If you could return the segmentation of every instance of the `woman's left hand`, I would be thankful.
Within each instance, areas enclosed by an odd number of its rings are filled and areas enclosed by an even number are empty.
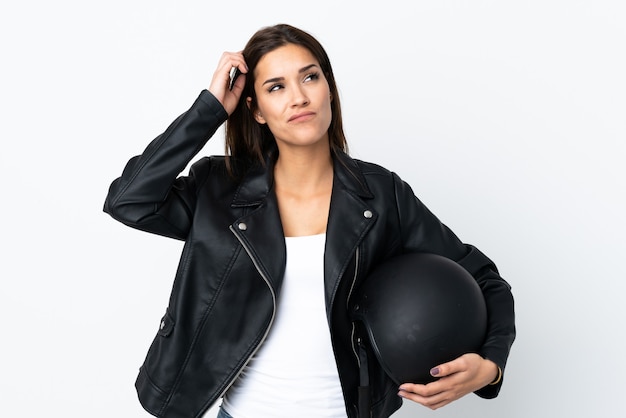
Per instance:
[[[399,396],[414,401],[434,410],[446,405],[489,384],[495,380],[499,372],[498,367],[494,362],[483,358],[477,354],[470,353],[461,356],[454,360],[435,367],[431,370],[431,374],[439,379],[426,385],[420,384],[405,383],[400,386]]]

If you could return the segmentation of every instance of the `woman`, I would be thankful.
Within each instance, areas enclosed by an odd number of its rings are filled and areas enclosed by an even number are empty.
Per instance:
[[[104,209],[113,217],[131,227],[186,241],[165,315],[135,383],[143,407],[153,415],[167,417],[199,417],[222,397],[221,416],[238,418],[271,416],[388,417],[408,398],[435,410],[473,391],[485,398],[497,397],[508,354],[515,335],[513,301],[509,286],[498,274],[495,265],[476,248],[464,244],[415,197],[410,187],[393,173],[377,165],[355,160],[347,156],[338,93],[330,63],[322,46],[309,34],[286,24],[260,29],[240,53],[223,53],[210,85],[187,111],[180,116],[138,156],[129,161],[121,177],[112,182]],[[369,405],[358,410],[359,362],[355,347],[357,335],[350,313],[352,292],[375,266],[392,256],[411,251],[436,253],[457,261],[475,277],[485,295],[489,316],[487,339],[480,351],[432,368],[438,380],[425,386],[408,382],[398,388],[378,365],[369,365]],[[188,176],[177,177],[223,122],[226,122],[226,157],[206,157],[193,164]],[[233,69],[242,75],[231,79]]]

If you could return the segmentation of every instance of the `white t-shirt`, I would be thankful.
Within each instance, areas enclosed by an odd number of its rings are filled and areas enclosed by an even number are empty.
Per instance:
[[[235,418],[277,418],[281,417],[316,418],[346,418],[346,411],[331,342],[325,307],[324,288],[324,256],[325,234],[298,237],[286,237],[287,258],[285,275],[277,307],[276,317],[266,340],[241,373],[237,380],[224,396],[223,408]]]

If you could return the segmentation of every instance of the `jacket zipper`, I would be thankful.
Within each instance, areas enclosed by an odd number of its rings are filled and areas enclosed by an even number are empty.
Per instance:
[[[269,325],[268,325],[262,338],[253,351],[247,358],[234,376],[226,386],[225,388],[215,400],[222,398],[234,383],[240,375],[245,367],[260,348],[264,341],[265,341],[274,321],[276,312],[276,295],[268,279],[259,267],[257,260],[253,256],[249,248],[237,234],[231,224],[229,228],[235,236],[251,259],[255,267],[267,285],[271,293],[273,305],[272,316]]]
[[[358,268],[360,260],[360,254],[358,246],[355,252],[355,268],[350,289],[347,296],[346,303],[346,309],[349,313],[349,303],[353,292],[355,287],[358,274]],[[356,359],[360,371],[361,365],[361,360],[356,346],[355,348],[355,337],[356,329],[355,322],[354,319],[351,323],[351,345],[352,351]],[[356,340],[360,351],[362,342],[360,335]],[[356,409],[356,416],[362,416],[358,409],[359,409],[357,405]],[[362,384],[360,375],[359,380],[359,384]],[[372,411],[369,411],[370,416]],[[357,400],[357,404],[360,402]]]
[[[222,398],[234,383],[240,375],[245,367],[260,348],[267,337],[275,318],[276,310],[276,298],[275,293],[264,273],[261,270],[258,265],[257,260],[253,257],[249,248],[242,239],[241,241],[231,224],[229,228],[235,236],[251,259],[255,267],[269,288],[272,295],[273,307],[273,313],[269,324],[265,331],[264,335],[248,358],[245,361],[234,376],[215,400]],[[347,308],[355,285],[358,274],[359,257],[360,257],[358,246],[355,253],[355,269],[350,289],[346,301]],[[351,344],[353,353],[360,368],[360,360],[354,344],[354,339],[355,327],[354,322],[352,322],[351,337]]]
[[[346,303],[346,309],[349,313],[349,302],[355,286],[358,273],[359,258],[360,258],[359,248],[357,247],[355,254],[355,268],[353,277],[350,289],[347,296]],[[354,344],[355,336],[355,324],[352,320],[351,327],[351,345],[353,353],[360,368],[360,361],[357,350]]]

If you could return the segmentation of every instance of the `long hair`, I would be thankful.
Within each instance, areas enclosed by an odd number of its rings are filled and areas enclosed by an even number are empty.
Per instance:
[[[249,168],[258,164],[265,164],[266,159],[272,152],[277,151],[274,137],[266,124],[260,124],[254,119],[253,114],[257,107],[257,100],[254,88],[255,77],[254,70],[262,57],[280,47],[290,44],[301,46],[309,50],[319,63],[322,71],[328,83],[332,99],[331,104],[332,119],[328,130],[331,152],[334,156],[339,152],[349,152],[343,128],[339,96],[334,76],[329,58],[321,44],[310,34],[287,24],[279,24],[260,29],[250,39],[242,52],[249,70],[246,76],[245,84],[242,95],[236,108],[226,121],[225,144],[225,154],[230,157],[226,159],[228,170],[231,175],[235,175],[231,160],[237,161],[237,168],[243,168],[243,173]],[[249,107],[246,101],[247,97],[252,99]],[[238,170],[238,174],[244,174]]]

